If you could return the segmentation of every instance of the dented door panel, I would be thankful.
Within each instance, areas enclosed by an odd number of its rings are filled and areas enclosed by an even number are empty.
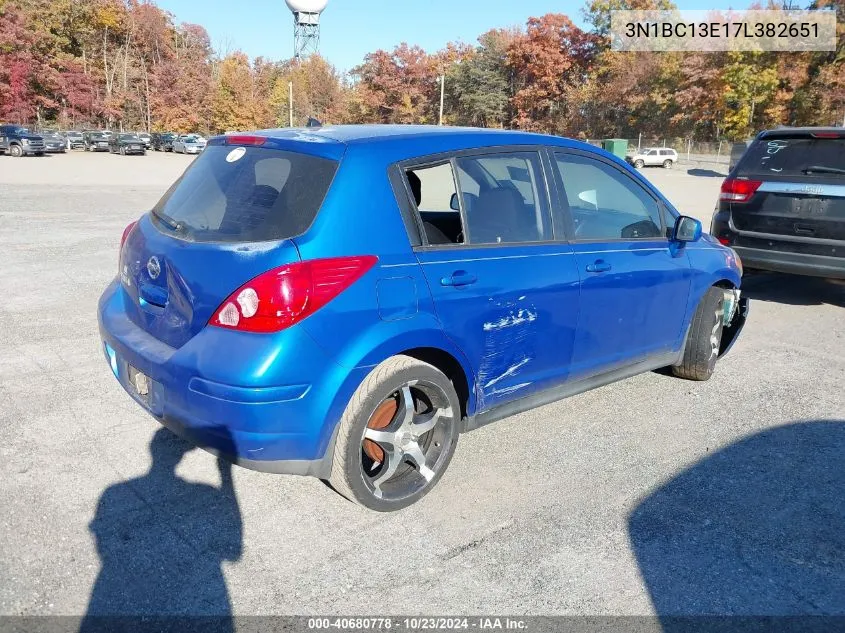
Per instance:
[[[565,380],[572,354],[578,315],[579,295],[579,277],[571,247],[565,244],[538,244],[534,245],[477,247],[442,250],[419,251],[417,255],[434,298],[436,312],[446,334],[464,353],[472,365],[479,411],[521,397]]]

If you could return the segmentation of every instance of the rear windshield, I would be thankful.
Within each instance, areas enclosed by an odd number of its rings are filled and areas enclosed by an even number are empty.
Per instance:
[[[748,149],[737,168],[738,174],[751,174],[760,175],[773,174],[796,175],[823,175],[805,172],[808,168],[825,167],[835,170],[845,170],[845,138],[822,139],[802,137],[804,138],[776,138],[756,140]],[[824,173],[825,178],[836,174]]]
[[[338,166],[336,161],[299,153],[256,147],[236,147],[225,145],[210,145],[196,160],[153,209],[154,221],[160,229],[186,240],[208,242],[230,242],[280,240],[301,234],[310,226],[325,197]]]

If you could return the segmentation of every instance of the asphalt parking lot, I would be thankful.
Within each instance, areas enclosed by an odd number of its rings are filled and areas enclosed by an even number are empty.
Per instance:
[[[103,360],[96,322],[96,299],[115,274],[122,228],[151,206],[193,158],[169,154],[129,157],[78,153],[25,160],[0,157],[0,463],[0,614],[31,615],[136,612],[182,614],[662,614],[736,613],[751,614],[845,613],[845,284],[775,275],[749,277],[745,292],[754,300],[745,333],[709,383],[692,383],[653,372],[516,416],[463,436],[445,478],[423,501],[400,513],[381,516],[353,505],[316,480],[219,468],[216,459],[157,432],[160,426],[123,393]],[[644,171],[682,211],[709,222],[721,180],[717,170],[677,168]]]

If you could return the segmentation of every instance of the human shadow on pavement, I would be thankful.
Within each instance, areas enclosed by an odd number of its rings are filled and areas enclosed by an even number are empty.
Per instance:
[[[174,472],[180,460],[195,447],[162,427],[155,434],[150,444],[152,463],[150,470],[143,476],[110,486],[102,494],[90,526],[101,562],[101,569],[93,587],[87,611],[79,627],[82,633],[143,630],[145,626],[160,631],[196,630],[225,632],[234,630],[231,604],[221,565],[225,561],[237,561],[242,554],[242,519],[232,480],[232,464],[222,459],[217,460],[221,486],[185,481]],[[225,439],[219,446],[232,445],[231,437],[224,429]]]
[[[809,277],[770,272],[757,272],[743,276],[742,285],[743,294],[753,300],[773,302],[791,305],[818,305],[827,304],[845,308],[845,281],[830,280],[816,277]]]
[[[845,420],[801,422],[767,430],[739,441],[699,461],[645,498],[629,515],[628,526],[632,548],[664,631],[715,630],[793,631],[842,630],[825,618],[774,621],[771,628],[761,621],[747,621],[748,628],[737,627],[738,621],[697,619],[679,620],[677,616],[729,615],[734,616],[845,616]],[[836,618],[837,626],[845,625],[845,618]]]

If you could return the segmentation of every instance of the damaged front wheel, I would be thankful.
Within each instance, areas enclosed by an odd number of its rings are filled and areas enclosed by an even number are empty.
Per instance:
[[[672,371],[675,376],[691,380],[706,381],[712,376],[720,351],[724,320],[725,291],[721,288],[711,286],[705,294],[698,307],[691,323],[685,346],[681,363],[672,367]]]

